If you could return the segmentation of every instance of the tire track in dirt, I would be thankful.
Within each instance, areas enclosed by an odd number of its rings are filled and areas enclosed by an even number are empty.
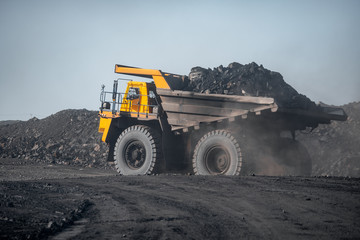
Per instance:
[[[326,182],[321,179],[311,179],[304,181],[300,178],[290,181],[284,178],[253,177],[241,178],[215,177],[217,178],[176,176],[148,176],[143,178],[135,177],[126,177],[116,178],[114,183],[97,193],[101,196],[107,196],[109,202],[95,201],[94,208],[99,211],[91,217],[100,220],[96,221],[97,226],[114,225],[118,233],[111,231],[106,234],[118,234],[122,237],[135,238],[146,236],[152,238],[208,238],[212,239],[219,238],[275,239],[282,238],[313,239],[320,239],[326,236],[336,237],[341,232],[349,235],[349,230],[358,225],[359,214],[353,211],[359,208],[359,204],[352,196],[345,209],[332,203],[341,201],[344,196],[349,195],[347,189],[342,191],[338,188],[347,183],[335,184],[340,195],[334,198],[331,194],[334,189],[326,190]],[[359,197],[359,186],[350,181],[355,194]],[[87,228],[90,237],[94,233]],[[102,187],[100,182],[98,187],[91,185],[96,189]],[[100,206],[101,203],[115,207]],[[109,221],[109,213],[112,217]]]

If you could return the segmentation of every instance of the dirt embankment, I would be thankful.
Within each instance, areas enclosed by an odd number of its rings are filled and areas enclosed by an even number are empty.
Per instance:
[[[18,158],[37,161],[60,164],[69,164],[90,167],[94,166],[107,167],[108,165],[106,161],[108,147],[100,142],[101,136],[98,132],[98,127],[99,119],[96,111],[81,110],[64,110],[43,119],[33,118],[27,121],[0,125],[0,157],[7,158]]]
[[[360,149],[359,145],[360,141],[360,102],[353,102],[340,107],[342,107],[348,115],[347,121],[343,122],[334,121],[327,125],[321,125],[312,132],[310,133],[298,133],[297,136],[300,141],[306,146],[313,160],[313,175],[345,176],[360,177]]]

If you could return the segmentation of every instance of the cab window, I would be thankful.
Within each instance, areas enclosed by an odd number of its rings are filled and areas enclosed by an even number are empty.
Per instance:
[[[139,88],[136,88],[130,87],[128,91],[127,98],[128,100],[132,100],[137,99],[140,97],[139,91],[140,93]]]

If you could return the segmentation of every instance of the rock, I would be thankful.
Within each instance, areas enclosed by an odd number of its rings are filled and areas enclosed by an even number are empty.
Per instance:
[[[51,228],[54,226],[54,222],[52,221],[48,222],[48,223],[46,228],[50,229]]]
[[[33,148],[30,150],[34,151],[38,149],[39,147],[38,143],[37,145],[36,143]]]
[[[94,151],[98,152],[99,150],[100,152],[100,145],[99,144],[95,144]]]

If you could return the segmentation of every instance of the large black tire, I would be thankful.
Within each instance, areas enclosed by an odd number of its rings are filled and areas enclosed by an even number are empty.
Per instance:
[[[123,131],[120,135],[115,145],[114,155],[115,165],[118,172],[123,175],[145,175],[149,174],[154,173],[155,167],[160,164],[161,138],[159,134],[154,130],[147,126],[140,125],[136,125],[128,128]]]
[[[312,161],[310,156],[307,150],[300,142],[292,140],[284,140],[281,148],[279,152],[279,156],[281,163],[284,167],[287,175],[300,176],[311,176],[312,170]]]
[[[239,175],[240,173],[242,162],[242,156],[240,147],[235,137],[229,132],[225,130],[214,130],[204,135],[198,142],[195,148],[192,161],[194,174],[197,175]]]

